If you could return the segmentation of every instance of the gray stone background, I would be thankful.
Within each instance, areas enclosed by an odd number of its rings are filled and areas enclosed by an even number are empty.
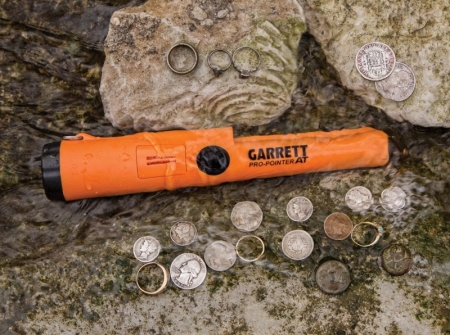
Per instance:
[[[115,129],[105,117],[99,89],[104,61],[103,45],[112,13],[126,6],[138,6],[142,1],[0,1],[0,219],[0,334],[319,334],[450,334],[450,310],[448,306],[450,282],[450,200],[449,195],[450,133],[447,128],[427,128],[387,116],[384,110],[374,107],[347,86],[338,65],[328,61],[333,58],[320,32],[311,28],[310,14],[324,12],[314,2],[304,5],[308,28],[298,46],[299,79],[289,108],[275,120],[263,125],[234,125],[235,136],[305,132],[369,126],[385,131],[393,142],[391,162],[385,167],[294,176],[225,184],[221,186],[69,202],[53,202],[46,199],[41,184],[40,158],[42,145],[82,131],[101,136],[112,136],[134,133],[133,129]],[[134,281],[138,263],[132,255],[132,244],[141,235],[154,235],[163,246],[158,260],[168,267],[177,254],[188,251],[202,255],[207,245],[218,238],[234,242],[242,235],[231,226],[230,213],[235,203],[243,200],[256,201],[264,212],[263,224],[256,232],[267,244],[264,258],[253,264],[238,262],[226,273],[209,271],[205,282],[195,290],[183,291],[170,284],[165,292],[155,297],[144,296],[136,287]],[[366,249],[358,248],[349,240],[338,242],[327,239],[323,231],[323,220],[334,211],[346,212],[354,222],[372,220],[384,226],[387,232],[376,246]],[[368,186],[377,200],[384,188],[394,185],[402,187],[408,195],[408,205],[399,213],[386,213],[377,202],[365,213],[353,213],[346,207],[343,198],[348,189],[358,185]],[[320,262],[330,258],[341,259],[351,270],[352,282],[347,292],[334,296],[325,294],[315,285],[314,270]],[[408,246],[414,254],[414,264],[409,274],[393,278],[379,267],[378,256],[383,248],[395,242]],[[283,256],[280,243],[285,233],[298,227],[307,230],[316,243],[312,255],[304,261],[292,261]],[[199,240],[189,247],[178,247],[170,241],[169,230],[173,222],[180,219],[194,222],[199,232]],[[307,196],[314,204],[313,217],[301,225],[290,221],[285,211],[286,204],[293,196]],[[438,6],[445,13],[445,2],[425,6],[419,11],[424,15],[432,15]],[[448,46],[448,20],[440,23],[445,31],[438,40]],[[350,3],[327,7],[340,13],[352,9]],[[424,58],[422,66],[437,69],[440,65]],[[371,11],[371,5],[358,5],[362,10]],[[216,2],[198,1],[199,6]],[[390,45],[396,49],[393,36]]]

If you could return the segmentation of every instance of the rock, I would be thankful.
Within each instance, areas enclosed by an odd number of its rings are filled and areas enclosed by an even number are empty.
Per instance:
[[[448,94],[450,87],[450,63],[446,61],[450,50],[450,9],[446,0],[412,2],[403,0],[389,3],[381,2],[372,3],[360,0],[348,2],[325,0],[326,1],[298,0],[305,12],[308,28],[321,45],[327,57],[327,61],[334,66],[339,73],[343,84],[353,90],[369,104],[381,108],[391,117],[398,121],[407,121],[413,124],[428,127],[450,127],[450,101]],[[376,90],[374,83],[363,78],[357,71],[354,64],[355,55],[361,46],[372,41],[382,42],[390,46],[395,52],[397,61],[404,63],[412,69],[416,77],[416,88],[411,97],[401,103],[383,98]]]
[[[297,57],[300,38],[305,29],[302,9],[295,0],[271,1],[266,0],[254,2],[249,0],[235,1],[230,5],[229,1],[203,1],[191,0],[172,2],[149,2],[139,7],[126,8],[114,13],[110,21],[110,29],[105,42],[106,59],[104,64],[100,89],[106,117],[115,127],[124,128],[133,127],[137,130],[161,130],[177,128],[191,129],[224,126],[233,124],[254,125],[266,124],[280,116],[291,106],[291,95],[297,84],[299,71]],[[240,46],[248,46],[258,51],[262,65],[246,79],[239,78],[239,72],[232,66],[220,76],[215,76],[207,62],[208,54],[218,48],[227,50],[230,54]],[[179,42],[189,43],[197,50],[199,60],[195,70],[185,75],[173,73],[165,63],[170,47]]]

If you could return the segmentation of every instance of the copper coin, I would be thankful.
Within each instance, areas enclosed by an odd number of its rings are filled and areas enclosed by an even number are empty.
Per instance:
[[[408,248],[400,244],[393,244],[384,249],[381,253],[381,264],[384,270],[390,274],[396,276],[398,276],[406,274],[412,266],[413,260],[411,252]]]
[[[339,261],[335,260],[331,260],[323,263],[317,269],[315,274],[316,282],[320,289],[325,292],[331,294],[338,294],[344,292],[349,286],[351,281],[350,277],[350,273],[346,265]]]
[[[348,216],[340,212],[336,212],[331,214],[325,219],[324,224],[324,230],[326,235],[330,238],[336,240],[343,240],[350,236],[351,232],[353,228],[353,224],[351,220]]]

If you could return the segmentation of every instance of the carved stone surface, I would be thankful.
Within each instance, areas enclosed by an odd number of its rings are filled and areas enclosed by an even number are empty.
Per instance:
[[[399,121],[405,120],[414,124],[427,127],[431,126],[450,127],[450,101],[448,94],[450,87],[450,63],[448,57],[450,50],[450,13],[449,4],[447,0],[429,1],[421,1],[369,2],[358,0],[349,2],[330,0],[321,1],[313,0],[298,0],[304,10],[309,30],[320,43],[327,57],[327,61],[337,69],[344,85],[353,90],[369,104],[381,108],[391,117]],[[398,102],[384,98],[377,92],[373,83],[363,78],[355,68],[355,56],[360,47],[369,42],[382,42],[389,45],[395,52],[397,60],[409,66],[416,76],[416,89],[406,101]]]
[[[297,51],[300,38],[305,29],[302,9],[295,0],[275,1],[204,1],[190,0],[173,2],[148,2],[142,6],[123,9],[114,13],[110,21],[110,28],[105,44],[106,59],[104,64],[100,89],[106,117],[115,127],[124,128],[133,127],[137,130],[160,130],[176,128],[190,129],[223,126],[233,124],[262,125],[275,119],[291,106],[291,96],[298,79]],[[207,55],[216,49],[226,49],[230,53],[242,46],[248,46],[258,51],[262,65],[246,79],[239,78],[239,72],[232,66],[220,76],[215,76],[207,62]],[[196,68],[186,75],[174,74],[166,64],[167,54],[171,47],[178,42],[188,43],[197,50],[199,60]]]

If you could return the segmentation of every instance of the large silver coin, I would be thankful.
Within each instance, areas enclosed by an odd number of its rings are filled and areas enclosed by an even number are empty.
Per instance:
[[[160,250],[160,244],[158,240],[151,236],[146,236],[139,238],[134,244],[133,249],[134,257],[141,262],[150,262],[154,260],[159,254]]]
[[[416,80],[413,72],[408,66],[403,63],[397,62],[395,66],[394,70],[390,76],[380,81],[375,82],[375,86],[378,92],[385,98],[390,99],[396,101],[401,101],[405,100],[412,95],[416,84]]]
[[[194,289],[201,285],[206,278],[207,270],[206,265],[202,258],[195,254],[189,253],[183,253],[175,258],[171,264],[170,269],[170,275],[173,282],[176,286],[182,289]]]
[[[174,224],[171,228],[170,233],[171,238],[174,243],[181,246],[185,246],[191,244],[196,240],[197,236],[197,230],[194,224],[190,222],[186,221],[179,221]]]
[[[330,260],[325,262],[320,265],[316,271],[316,282],[320,289],[325,292],[331,294],[337,294],[341,293],[347,289],[350,284],[350,273],[348,269],[344,264],[339,261],[334,260]]]
[[[310,234],[303,230],[293,230],[285,235],[282,241],[282,250],[285,255],[290,258],[296,260],[302,260],[308,257],[312,253],[314,246],[314,242]]]
[[[363,211],[369,209],[373,202],[373,198],[371,192],[367,188],[360,186],[352,188],[347,192],[345,197],[345,201],[348,207],[355,211]]]
[[[299,222],[305,221],[309,219],[313,212],[313,205],[311,201],[307,198],[302,196],[299,196],[291,199],[288,203],[286,209],[287,214],[291,220]]]
[[[260,225],[262,221],[263,217],[263,213],[258,204],[254,202],[248,201],[244,201],[242,202],[238,202],[234,207],[231,214],[231,220],[234,226],[238,229],[242,231],[248,232],[256,230]]]
[[[386,44],[378,42],[371,42],[361,47],[357,53],[355,60],[356,68],[361,75],[368,80],[377,81],[388,77],[394,70],[396,62],[395,52]]]
[[[216,271],[225,271],[231,268],[235,263],[237,256],[235,248],[232,244],[224,241],[215,241],[208,246],[205,251],[204,256],[205,261],[208,266],[212,269]]]
[[[384,190],[383,191],[381,195],[380,202],[382,206],[385,210],[395,212],[399,210],[405,206],[406,202],[406,194],[401,188],[397,187],[391,187]]]

